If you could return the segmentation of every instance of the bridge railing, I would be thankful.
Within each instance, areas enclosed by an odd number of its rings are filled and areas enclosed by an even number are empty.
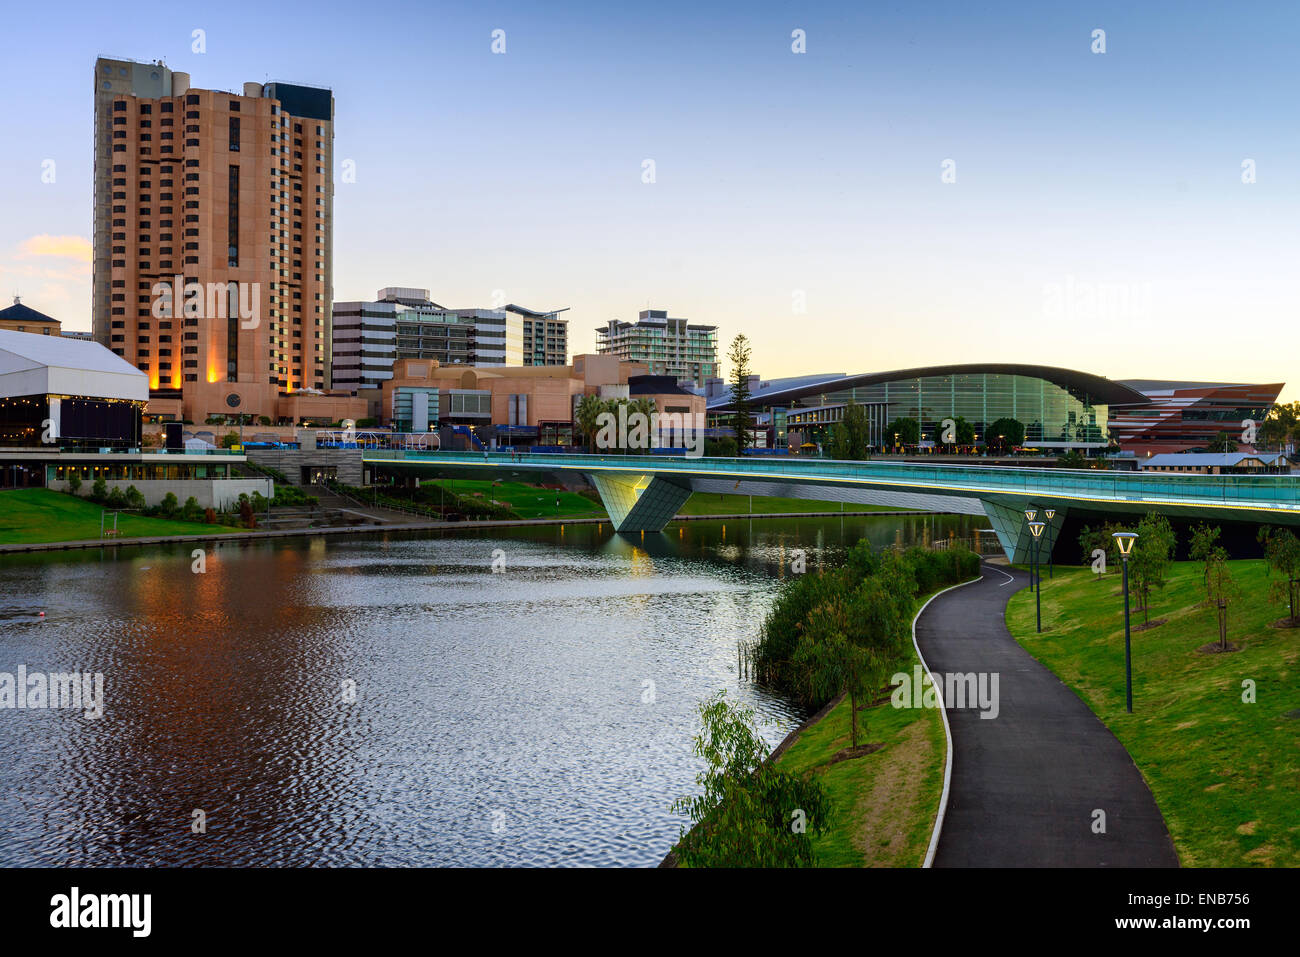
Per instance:
[[[708,473],[721,476],[776,477],[813,480],[844,479],[977,495],[981,492],[1050,498],[1054,494],[1114,501],[1165,503],[1180,502],[1300,509],[1300,475],[1211,475],[997,467],[960,464],[929,464],[809,459],[697,458],[651,455],[548,454],[544,457],[506,452],[426,452],[395,450],[378,450],[365,456],[369,461],[400,460],[454,464],[504,464],[546,469],[625,468],[629,471]]]

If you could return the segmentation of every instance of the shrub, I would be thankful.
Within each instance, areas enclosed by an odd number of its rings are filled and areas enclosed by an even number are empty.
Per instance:
[[[221,437],[220,444],[223,449],[229,449],[239,444],[239,437],[237,433],[232,431],[227,433]]]
[[[204,516],[204,511],[200,507],[195,496],[189,496],[186,500],[182,512],[183,517],[186,521],[195,522]]]
[[[89,498],[97,504],[103,504],[107,497],[107,488],[106,481],[101,477],[95,479],[92,485],[92,489]]]
[[[126,489],[125,496],[129,508],[137,510],[142,510],[146,507],[146,503],[144,495],[133,484]]]
[[[271,417],[263,415],[259,417],[259,423],[264,426],[270,426],[272,423]]]
[[[79,474],[72,472],[68,478],[68,491],[73,495],[78,495],[82,486],[82,480]]]
[[[105,504],[108,508],[113,509],[121,510],[128,507],[127,497],[120,487],[116,486],[109,491],[105,500]]]
[[[913,546],[904,552],[875,553],[865,541],[851,548],[842,567],[795,578],[782,588],[763,622],[758,640],[747,655],[756,678],[816,709],[835,696],[828,685],[809,670],[826,671],[829,662],[843,671],[842,664],[854,659],[845,648],[813,649],[800,644],[806,638],[827,642],[840,637],[864,649],[887,667],[904,654],[910,641],[910,625],[917,596],[972,578],[979,573],[980,556],[960,546],[938,551]],[[839,625],[827,627],[828,618]]]
[[[204,522],[208,524],[215,524],[217,521],[217,514],[214,508],[209,507],[204,510],[203,517]]]
[[[175,494],[169,491],[164,497],[159,507],[159,513],[166,518],[174,518],[179,510],[179,503]]]

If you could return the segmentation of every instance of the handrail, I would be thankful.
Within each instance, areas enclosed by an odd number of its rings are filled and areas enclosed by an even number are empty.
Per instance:
[[[930,464],[812,459],[774,459],[554,453],[533,457],[529,453],[440,451],[424,453],[405,450],[374,450],[365,456],[372,461],[402,461],[457,464],[511,465],[551,470],[557,468],[642,469],[662,474],[675,471],[710,472],[731,476],[779,476],[813,481],[835,479],[933,489],[959,493],[1052,497],[1053,493],[1136,503],[1172,503],[1249,506],[1300,510],[1300,476],[1277,474],[1254,475],[1244,474],[1213,475],[1003,467],[960,464]]]

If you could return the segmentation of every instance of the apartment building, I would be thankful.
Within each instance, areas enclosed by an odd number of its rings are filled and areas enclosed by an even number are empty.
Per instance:
[[[310,396],[331,389],[332,180],[334,100],[329,89],[282,83],[245,83],[240,93],[191,87],[190,76],[161,64],[102,58],[95,62],[94,93],[95,126],[92,327],[94,338],[150,376],[150,413],[168,413],[195,421],[222,414],[248,414],[281,419],[311,408]]]
[[[686,319],[669,317],[666,310],[641,310],[637,322],[612,320],[604,327],[597,327],[597,353],[613,355],[623,360],[645,364],[652,375],[674,376],[678,381],[689,381],[702,388],[706,380],[718,374],[716,326],[692,323]]]
[[[559,313],[568,311],[568,307],[548,312],[540,312],[515,304],[508,304],[504,311],[522,316],[523,364],[531,366],[562,366],[568,364],[567,341],[568,320],[559,317]]]

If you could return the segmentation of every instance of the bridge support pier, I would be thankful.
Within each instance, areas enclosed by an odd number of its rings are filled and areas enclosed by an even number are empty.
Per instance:
[[[635,473],[603,473],[588,473],[587,478],[597,490],[616,530],[622,532],[661,531],[691,495],[691,489],[664,477]]]
[[[1049,541],[1053,546],[1059,541],[1059,534],[1067,512],[1066,508],[1055,502],[1048,500],[1043,501],[1027,500],[1020,505],[1010,502],[981,500],[985,511],[1009,561],[1014,564],[1026,564],[1030,561],[1033,541],[1024,512],[1027,507],[1037,510],[1037,521],[1048,522],[1043,510],[1048,507],[1055,508],[1055,514],[1040,543],[1039,557],[1046,563],[1046,551]]]

